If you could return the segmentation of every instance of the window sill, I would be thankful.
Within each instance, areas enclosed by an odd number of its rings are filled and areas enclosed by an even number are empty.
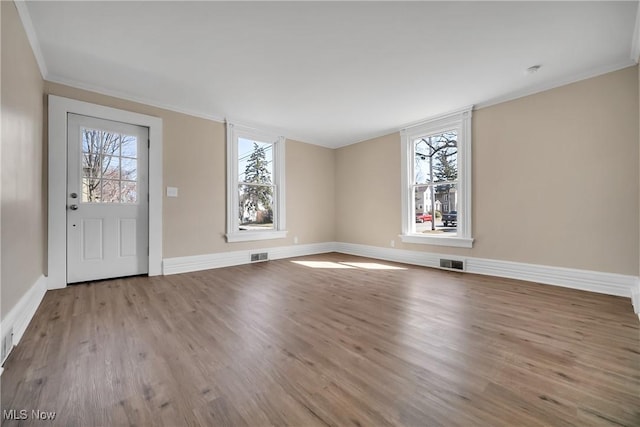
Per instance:
[[[444,246],[468,248],[472,248],[474,240],[473,238],[451,237],[440,237],[409,234],[403,234],[399,236],[403,243],[407,243],[422,244]]]
[[[228,243],[238,242],[253,241],[275,239],[285,238],[287,235],[287,230],[275,230],[273,231],[242,231],[231,233],[226,234],[226,238]]]

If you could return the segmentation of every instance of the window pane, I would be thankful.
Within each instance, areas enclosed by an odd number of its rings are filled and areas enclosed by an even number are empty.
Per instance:
[[[102,203],[120,203],[120,188],[119,181],[113,180],[102,180]]]
[[[95,178],[82,178],[82,203],[96,203],[101,201],[101,184],[99,179]]]
[[[432,202],[434,200],[432,192],[433,187],[426,185],[416,185],[414,189],[415,231],[415,232],[420,233],[428,229],[430,230],[436,224],[432,224],[433,214],[432,216],[434,205]]]
[[[121,135],[113,133],[104,131],[100,131],[101,140],[100,153],[105,156],[120,156],[120,147]]]
[[[458,176],[457,151],[457,142],[455,138],[455,134],[445,134],[439,136],[439,147],[433,158],[434,182],[447,182],[456,181]]]
[[[439,134],[418,138],[413,141],[415,159],[414,160],[414,183],[418,184],[422,184],[434,182],[457,180],[457,135],[456,131],[448,131]]]
[[[414,152],[415,156],[414,163],[415,161],[414,170],[414,183],[418,184],[422,184],[431,182],[431,151],[428,145],[427,146],[428,139],[424,138],[421,138],[414,140]]]
[[[100,147],[101,135],[101,131],[93,129],[82,128],[82,141],[83,153],[92,153],[96,154],[99,153]]]
[[[87,154],[82,154],[82,173],[83,177],[100,177],[100,168],[99,161],[100,157],[95,155]]]
[[[120,158],[112,156],[102,156],[102,177],[108,179],[113,179],[115,180],[120,179]]]
[[[239,204],[238,208],[239,230],[262,230],[274,228],[273,219],[273,205],[274,187],[265,185],[239,185]]]
[[[121,203],[137,203],[137,183],[129,181],[123,181],[120,183],[121,187]]]
[[[121,151],[121,156],[126,157],[137,158],[137,139],[135,136],[123,135],[122,134]]]
[[[415,217],[414,232],[418,234],[440,234],[455,235],[457,231],[457,215],[458,199],[457,184],[434,185],[414,186],[414,195]],[[435,217],[431,214],[435,211]]]
[[[274,144],[240,138],[238,138],[238,164],[239,182],[267,184],[271,184],[273,175],[273,148]]]
[[[121,158],[121,166],[122,176],[121,174],[122,179],[134,181],[137,180],[137,160],[133,159],[125,158]]]

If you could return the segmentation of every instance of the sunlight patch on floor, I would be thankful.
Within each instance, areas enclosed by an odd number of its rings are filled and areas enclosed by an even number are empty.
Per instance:
[[[293,263],[307,267],[322,269],[352,269],[357,268],[357,269],[380,270],[406,270],[407,268],[394,266],[371,262],[342,262],[320,261],[290,261]]]
[[[290,261],[293,263],[312,268],[327,269],[345,269],[356,268],[349,266],[340,264],[340,263],[325,261]]]
[[[370,262],[341,262],[340,264],[346,265],[358,268],[376,270],[406,270],[407,268],[400,267]]]

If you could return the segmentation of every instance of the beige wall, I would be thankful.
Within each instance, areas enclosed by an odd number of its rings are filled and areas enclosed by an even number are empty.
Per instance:
[[[344,147],[336,150],[336,241],[389,247],[390,241],[395,239],[397,248],[401,229],[400,137],[398,133]]]
[[[159,117],[163,119],[164,169],[163,174],[164,186],[179,187],[179,198],[163,198],[163,257],[167,258],[248,249],[292,245],[294,236],[298,236],[300,244],[334,241],[334,150],[290,140],[286,144],[286,164],[287,228],[288,238],[258,242],[226,243],[224,236],[226,229],[226,170],[225,125],[221,123],[131,102],[46,81],[45,93],[57,95]]]
[[[391,239],[400,248],[599,271],[637,275],[639,270],[639,208],[638,143],[639,123],[637,66],[475,111],[473,119],[473,233],[476,241],[472,250],[399,243],[398,235],[401,231],[400,194],[400,135],[395,134],[338,149],[336,159],[337,241],[389,247]]]
[[[43,81],[17,12],[13,2],[1,2],[1,77],[2,81],[1,104],[2,119],[1,130],[1,187],[1,257],[1,313],[2,319],[44,272],[45,262],[44,257],[46,242],[45,230],[46,214],[44,200],[42,172],[43,168],[43,135],[42,131],[43,115]]]

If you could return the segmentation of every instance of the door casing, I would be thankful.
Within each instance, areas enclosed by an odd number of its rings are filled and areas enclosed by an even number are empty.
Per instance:
[[[162,169],[162,119],[155,117],[57,96],[48,95],[48,168],[48,289],[59,289],[67,286],[66,232],[67,180],[67,114],[72,113],[148,127],[150,140],[149,155],[149,251],[148,266],[149,276],[162,275],[162,200],[163,196]]]

